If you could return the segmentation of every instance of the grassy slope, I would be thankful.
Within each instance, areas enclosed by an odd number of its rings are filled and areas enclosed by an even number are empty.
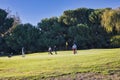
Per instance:
[[[78,54],[74,55],[73,56],[72,51],[60,51],[59,50],[58,55],[48,55],[48,53],[38,53],[26,55],[26,57],[16,56],[11,57],[13,58],[4,57],[0,57],[0,79],[9,78],[11,79],[16,78],[26,78],[30,79],[37,78],[46,78],[52,76],[57,76],[65,74],[73,74],[79,72],[92,72],[106,74],[117,73],[115,72],[120,71],[120,48],[116,49],[98,49],[84,50],[80,50],[79,49]]]

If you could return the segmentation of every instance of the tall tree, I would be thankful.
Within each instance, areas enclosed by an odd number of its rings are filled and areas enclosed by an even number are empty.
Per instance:
[[[49,19],[47,19],[47,18],[42,20],[39,24],[38,22],[38,26],[41,30],[42,35],[41,38],[41,42],[43,43],[42,47],[43,45],[43,49],[46,49],[50,46],[58,45],[56,46],[59,47],[65,43],[64,38],[64,27],[62,27],[58,21],[58,18],[57,17],[53,17]]]
[[[78,49],[85,48],[86,48],[90,47],[91,39],[90,41],[91,36],[89,34],[90,30],[89,32],[89,27],[87,25],[81,24],[76,25],[78,26],[73,26],[69,28],[69,30],[70,40],[68,40],[72,42],[70,42],[72,46],[72,43],[76,42],[77,46],[78,44]]]
[[[19,53],[18,54],[21,52],[21,48],[24,47],[27,52],[30,51],[32,52],[39,51],[38,47],[39,48],[38,42],[39,44],[38,39],[39,41],[40,32],[39,34],[39,29],[36,28],[30,24],[23,24],[16,26],[16,27],[10,35],[6,36],[6,42],[7,44],[11,49],[16,51],[17,53],[15,54]]]
[[[120,10],[107,10],[103,13],[102,18],[102,24],[105,29],[109,32],[113,32],[115,34],[118,32],[120,32],[120,25],[119,27],[120,23]]]
[[[5,52],[8,48],[8,47],[4,38],[4,37],[6,34],[7,32],[8,34],[9,29],[13,27],[14,19],[13,17],[8,16],[9,14],[6,10],[0,9],[0,46],[1,44],[0,48],[0,52]]]
[[[72,26],[76,26],[78,24],[89,24],[90,23],[89,18],[90,13],[94,11],[93,9],[81,8],[77,8],[79,9],[72,10],[68,10],[64,11],[62,16],[60,17],[59,21],[64,23],[65,25],[69,27]]]

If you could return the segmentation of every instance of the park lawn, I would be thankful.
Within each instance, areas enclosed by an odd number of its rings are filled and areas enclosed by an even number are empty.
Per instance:
[[[0,79],[20,79],[43,79],[51,77],[55,77],[63,75],[71,74],[82,73],[92,72],[93,73],[99,73],[108,75],[109,74],[114,74],[120,71],[120,48],[115,48],[117,49],[96,49],[82,50],[78,50],[76,55],[73,54],[72,51],[58,51],[58,54],[56,55],[49,55],[48,52],[29,54],[24,57],[20,56],[22,55],[16,56],[14,56],[10,58],[6,57],[0,57]]]

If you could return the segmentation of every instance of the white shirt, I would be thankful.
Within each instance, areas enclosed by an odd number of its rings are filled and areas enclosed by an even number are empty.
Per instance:
[[[77,47],[75,43],[72,47],[72,49],[77,49]]]

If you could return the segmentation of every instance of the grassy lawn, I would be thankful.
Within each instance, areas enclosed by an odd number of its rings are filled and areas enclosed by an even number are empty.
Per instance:
[[[48,52],[42,53],[29,54],[24,57],[20,56],[14,56],[10,58],[6,57],[0,57],[0,79],[24,79],[22,78],[29,79],[36,79],[47,78],[53,76],[58,76],[68,74],[83,73],[91,72],[96,73],[107,74],[118,73],[116,72],[120,71],[120,48],[116,48],[118,49],[97,49],[83,50],[79,50],[76,55],[72,54],[72,51],[58,51],[58,54],[56,55],[48,55]]]

